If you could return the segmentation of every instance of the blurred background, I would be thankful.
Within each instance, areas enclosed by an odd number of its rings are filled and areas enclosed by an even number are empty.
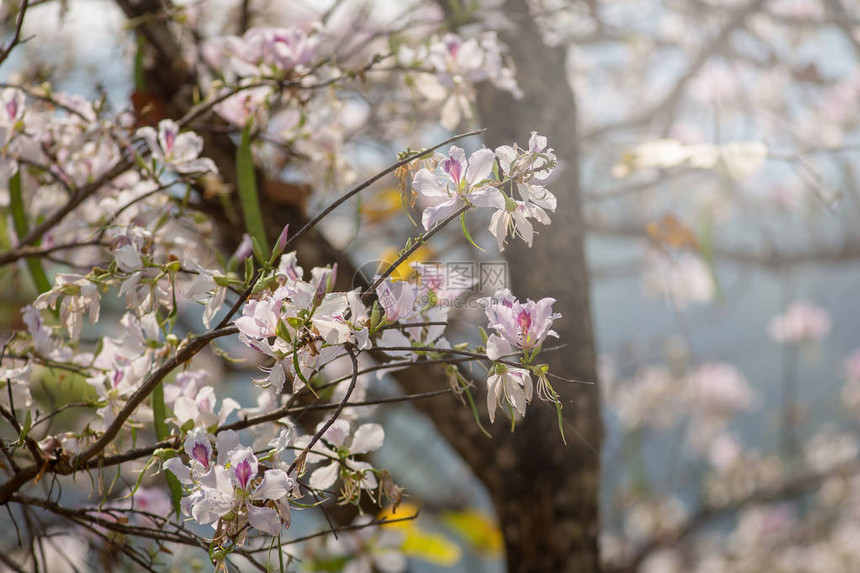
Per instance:
[[[566,428],[567,451],[599,471],[599,547],[606,571],[678,572],[847,572],[860,570],[860,483],[857,479],[860,402],[860,191],[857,168],[860,151],[860,5],[853,0],[533,0],[526,2],[282,2],[252,0],[249,25],[306,26],[326,14],[326,45],[344,65],[389,50],[418,45],[433,32],[456,31],[466,38],[497,31],[527,107],[542,108],[539,93],[570,90],[576,106],[546,105],[564,141],[541,129],[562,162],[548,188],[582,215],[539,228],[534,250],[550,253],[549,264],[574,269],[585,288],[585,323],[590,302],[597,377],[561,371],[561,375],[597,383],[603,430],[581,431],[582,416]],[[473,127],[489,126],[488,145],[503,135],[481,80],[463,96],[473,102],[457,117],[397,73],[369,73],[367,81],[326,93],[307,104],[312,121],[300,138],[284,116],[270,118],[269,129],[308,161],[280,161],[275,150],[260,150],[258,165],[289,192],[308,191],[300,206],[313,215],[349,186],[391,163],[399,150],[426,146]],[[407,405],[387,405],[366,414],[386,427],[386,441],[373,463],[391,471],[421,515],[406,528],[410,571],[504,571],[504,525],[485,484],[426,412]],[[104,0],[42,1],[33,3],[23,31],[32,37],[0,69],[0,82],[50,81],[55,90],[106,101],[115,110],[134,108],[136,43],[121,3]],[[416,231],[402,207],[400,190],[393,176],[372,187],[359,205],[345,205],[326,221],[321,234],[369,277]],[[523,275],[539,273],[499,254],[483,220],[472,219],[472,237],[487,252],[476,252],[455,228],[412,258],[426,263],[503,264],[506,286],[525,284]],[[180,2],[175,28],[208,36],[233,33],[240,2]],[[240,365],[213,365],[219,387],[249,406],[254,398],[245,381],[256,372],[255,357]],[[448,340],[477,342],[483,312],[468,302],[451,313]],[[5,268],[0,317],[4,331],[20,323],[18,309],[30,300]],[[548,279],[543,296],[583,301],[571,283]],[[294,512],[296,536],[326,527],[320,515]],[[397,394],[398,382],[381,376],[370,384],[374,396]],[[567,256],[576,241],[585,246],[585,266]],[[17,1],[2,0],[7,30]],[[540,479],[539,471],[514,467],[522,480]],[[492,294],[494,286],[480,284],[470,299]],[[539,84],[542,65],[555,83]],[[462,145],[476,150],[482,143],[473,137]],[[581,319],[561,309],[569,326]]]

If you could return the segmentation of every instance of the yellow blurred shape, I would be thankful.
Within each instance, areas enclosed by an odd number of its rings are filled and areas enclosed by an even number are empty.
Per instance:
[[[469,509],[462,511],[448,512],[442,516],[442,523],[464,538],[470,546],[483,555],[490,557],[497,557],[501,555],[503,548],[503,539],[501,531],[496,521],[486,513],[476,509]]]
[[[383,527],[396,528],[401,532],[404,539],[400,548],[403,553],[409,557],[421,560],[436,565],[449,567],[457,563],[461,557],[461,548],[444,535],[419,528],[416,520],[407,520],[387,524]],[[416,515],[419,510],[417,505],[405,503],[399,506],[395,514],[389,506],[379,514],[378,519],[400,519],[411,516]]]
[[[402,211],[403,207],[401,190],[397,187],[391,187],[382,189],[374,194],[366,201],[361,204],[361,214],[368,223],[375,223],[386,220]]]
[[[415,520],[404,520],[406,518],[417,515],[420,509],[418,505],[407,503],[400,503],[397,507],[395,512],[393,505],[387,507],[380,512],[377,517],[378,520],[403,520],[385,524],[384,526],[390,528],[406,529],[414,525]]]
[[[425,262],[432,259],[435,255],[435,251],[430,247],[426,245],[422,245],[404,261],[400,263],[390,276],[393,281],[407,280],[412,276],[413,272],[409,265],[411,262]],[[391,264],[393,264],[398,258],[398,251],[394,249],[390,249],[384,252],[380,259],[381,263],[377,272],[381,273]]]
[[[461,548],[442,534],[422,530],[416,526],[405,531],[405,538],[401,548],[405,555],[430,563],[437,565],[450,567],[458,562],[461,557]]]
[[[695,233],[681,221],[678,217],[671,213],[663,216],[660,220],[649,222],[646,227],[646,231],[651,240],[661,245],[667,246],[674,249],[687,248],[698,249],[699,247]]]

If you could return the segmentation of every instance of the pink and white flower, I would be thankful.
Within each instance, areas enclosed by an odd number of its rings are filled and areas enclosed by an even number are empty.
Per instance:
[[[768,333],[777,342],[790,344],[815,343],[819,341],[831,330],[832,322],[829,314],[825,309],[807,301],[796,301],[787,308],[784,313],[771,319],[768,325]]]
[[[557,333],[552,329],[552,323],[563,315],[552,312],[552,306],[556,301],[552,298],[544,298],[536,302],[529,299],[524,303],[517,300],[507,288],[496,292],[492,299],[483,299],[488,303],[485,310],[489,323],[489,328],[496,331],[487,340],[487,355],[492,360],[496,360],[518,348],[526,352],[532,351],[542,345],[547,336],[558,337]]]
[[[466,39],[450,33],[440,37],[434,37],[428,46],[423,46],[415,50],[402,46],[398,54],[398,59],[402,65],[424,68],[428,63],[431,69],[430,73],[420,73],[412,78],[417,91],[427,100],[441,105],[441,123],[446,129],[453,130],[464,120],[473,117],[472,103],[475,98],[475,83],[489,81],[499,89],[510,92],[516,97],[521,97],[522,93],[518,87],[512,69],[505,65],[502,46],[494,32],[488,32],[477,38]]]
[[[215,270],[207,269],[192,261],[191,265],[197,274],[194,280],[185,291],[184,296],[205,305],[202,320],[205,328],[211,328],[212,321],[222,306],[226,297],[227,289],[226,283],[227,277]]]
[[[173,405],[174,415],[180,427],[190,420],[193,421],[195,427],[210,428],[224,423],[231,412],[240,409],[240,404],[234,399],[227,397],[222,400],[220,409],[216,412],[215,408],[218,401],[213,386],[202,386],[194,396],[179,396]]]
[[[257,77],[263,75],[282,74],[301,66],[307,66],[316,54],[318,41],[313,35],[299,28],[284,28],[256,27],[250,29],[241,37],[230,36],[225,38],[223,50],[230,58],[229,65],[233,72],[243,77]]]
[[[647,294],[656,296],[661,295],[665,296],[673,306],[682,309],[694,303],[703,303],[711,301],[714,297],[716,292],[713,279],[707,264],[700,257],[690,253],[680,253],[672,258],[663,252],[656,250],[649,250],[645,257],[645,268],[642,275],[642,283],[643,289]]]
[[[688,390],[691,402],[701,411],[712,416],[724,417],[740,411],[747,410],[753,405],[754,395],[746,379],[740,371],[731,364],[718,362],[708,362],[700,365],[690,376],[688,380]]]
[[[533,384],[530,371],[520,368],[510,367],[496,363],[494,373],[489,376],[487,382],[488,389],[487,398],[487,405],[491,423],[494,422],[496,406],[501,404],[503,408],[510,406],[522,416],[525,415],[526,405],[531,402],[533,394]]]
[[[295,264],[295,257],[293,253],[283,256],[276,277],[285,280],[281,286],[250,301],[243,307],[242,316],[235,321],[241,342],[275,359],[267,377],[257,381],[264,385],[272,385],[280,392],[284,385],[288,371],[297,376],[293,382],[293,391],[297,391],[307,379],[327,363],[345,353],[343,345],[350,343],[360,350],[369,348],[368,313],[356,290],[347,292],[330,292],[335,281],[336,268],[312,268],[310,282],[303,280],[303,270]]]
[[[307,457],[307,464],[323,464],[311,473],[309,485],[316,489],[328,489],[336,483],[339,477],[346,483],[357,485],[363,489],[372,490],[378,485],[371,465],[366,462],[355,460],[352,456],[373,452],[383,445],[385,434],[380,424],[370,423],[359,425],[354,431],[351,422],[339,418],[326,431],[310,451]],[[310,436],[301,436],[295,440],[294,445],[298,448],[305,448],[310,441]]]
[[[541,184],[535,183],[544,181],[550,176],[557,163],[557,159],[552,149],[547,147],[547,138],[532,131],[528,150],[522,150],[515,146],[499,146],[495,151],[503,177],[509,179],[516,188],[521,200],[506,196],[503,204],[493,215],[489,229],[496,239],[500,251],[504,250],[505,239],[509,235],[521,237],[531,248],[534,235],[534,229],[529,219],[535,219],[543,225],[549,225],[551,221],[546,211],[554,212],[557,205],[556,197]]]
[[[266,534],[274,536],[290,525],[290,511],[288,498],[298,494],[297,484],[281,469],[262,467],[252,449],[239,444],[237,435],[230,431],[221,432],[217,439],[217,459],[213,459],[212,436],[199,427],[187,436],[184,447],[190,465],[185,465],[177,456],[164,462],[164,468],[172,473],[186,488],[189,494],[182,499],[182,511],[204,525],[208,524],[229,536],[241,536],[246,524]]]
[[[86,314],[90,323],[94,323],[99,319],[100,305],[100,297],[97,286],[84,276],[73,274],[60,273],[56,275],[54,287],[41,295],[34,301],[33,306],[38,309],[43,310],[48,308],[56,309],[58,301],[60,301],[60,322],[65,325],[70,337],[75,340],[79,337],[82,327],[82,318]]]
[[[465,205],[500,208],[504,206],[504,198],[500,191],[489,184],[495,161],[495,154],[490,149],[481,149],[473,153],[467,160],[464,149],[452,145],[447,157],[439,162],[439,171],[433,172],[426,168],[420,169],[415,175],[412,183],[413,189],[429,201],[432,205],[426,208],[422,215],[422,224],[426,230],[450,216]]]
[[[500,253],[504,250],[506,239],[508,235],[521,237],[527,245],[531,248],[535,232],[529,220],[531,213],[526,203],[522,201],[517,201],[509,197],[505,197],[504,206],[496,210],[491,219],[489,231],[496,239]]]
[[[181,133],[178,125],[171,120],[162,120],[158,126],[158,131],[148,126],[139,129],[136,134],[145,140],[147,146],[155,159],[178,173],[188,174],[195,173],[218,173],[217,167],[211,159],[199,157],[203,147],[203,138],[192,132]]]

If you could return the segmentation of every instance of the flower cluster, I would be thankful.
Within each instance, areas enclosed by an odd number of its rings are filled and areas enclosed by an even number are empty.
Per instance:
[[[370,491],[377,488],[378,482],[371,464],[358,460],[353,457],[375,451],[382,446],[384,439],[384,430],[379,424],[367,423],[359,425],[355,428],[349,421],[338,419],[322,434],[321,438],[307,454],[306,464],[319,464],[319,468],[310,473],[309,484],[314,489],[323,490],[331,488],[340,478],[342,482],[342,498],[346,501],[354,501],[358,499],[362,490]],[[300,436],[293,441],[296,448],[305,448],[310,442],[310,436]],[[321,430],[321,426],[316,429]]]
[[[424,167],[415,173],[411,187],[429,204],[422,214],[422,225],[428,230],[466,206],[487,207],[494,210],[489,229],[496,240],[501,252],[508,236],[520,236],[530,247],[535,233],[531,221],[533,219],[545,225],[551,224],[547,211],[555,211],[557,198],[541,184],[549,178],[557,164],[557,159],[552,149],[547,147],[547,139],[533,132],[527,149],[523,150],[516,146],[500,146],[496,150],[480,149],[467,158],[465,152],[457,146],[452,146],[447,156],[439,159],[434,170]],[[516,188],[518,199],[514,195],[512,188]]]
[[[551,299],[520,303],[508,291],[497,293],[500,307],[488,310],[492,332],[485,355],[448,342],[445,331],[452,299],[463,294],[434,277],[430,266],[412,263],[413,281],[379,280],[374,291],[336,290],[337,265],[303,271],[294,252],[286,254],[286,229],[273,253],[264,253],[244,192],[238,194],[248,230],[233,256],[219,252],[220,228],[210,215],[214,194],[243,190],[248,170],[265,184],[286,169],[324,161],[340,179],[352,176],[342,166],[347,130],[362,128],[369,114],[337,99],[337,90],[315,89],[360,74],[337,69],[331,58],[312,63],[326,34],[300,29],[252,28],[242,36],[200,41],[188,65],[197,65],[203,98],[171,119],[123,111],[114,114],[109,105],[49,91],[0,89],[0,176],[14,178],[0,199],[14,201],[1,255],[23,263],[41,294],[23,310],[23,328],[3,348],[0,406],[22,439],[8,451],[10,473],[19,472],[22,452],[45,458],[41,471],[55,473],[55,467],[91,468],[106,451],[132,450],[134,457],[109,463],[126,470],[125,462],[163,461],[173,499],[194,522],[214,528],[210,556],[216,563],[252,531],[275,537],[290,525],[290,503],[299,496],[297,481],[309,466],[308,489],[324,497],[338,483],[341,503],[358,503],[368,491],[399,505],[402,492],[386,470],[374,468],[364,457],[381,447],[385,434],[381,425],[362,420],[376,404],[367,380],[426,358],[442,362],[459,353],[492,363],[488,381],[492,420],[499,403],[522,415],[533,391],[532,375],[538,375],[538,396],[549,397],[545,365],[532,364],[555,319]],[[533,133],[526,150],[513,145],[467,153],[456,145],[415,174],[413,188],[428,205],[421,222],[428,233],[474,206],[493,210],[490,228],[501,251],[510,235],[532,243],[534,220],[546,225],[557,203],[544,185],[558,161],[544,138]],[[515,94],[518,90],[494,35],[468,40],[452,35],[434,39],[411,69],[443,89],[445,122],[460,122],[475,83],[487,80]],[[259,384],[274,391],[259,392],[256,408],[224,395],[199,363],[207,348],[217,357],[233,361],[235,348],[215,341],[231,335],[269,360]],[[111,531],[126,510],[136,527],[170,528],[168,495],[141,470],[138,484],[123,500],[103,500],[98,531]],[[216,138],[191,132],[188,118],[203,122],[215,113],[228,122],[211,131],[228,140],[244,129],[240,151],[252,154],[250,162],[216,164],[202,153]],[[307,406],[295,394],[304,387],[332,414],[319,423],[316,434],[293,437],[292,409]],[[74,431],[44,432],[56,413],[42,412],[42,390],[81,421]],[[95,333],[85,323],[95,323],[105,314],[117,317],[115,331]],[[228,427],[248,429],[248,446]],[[283,141],[255,129],[268,123]],[[506,361],[514,350],[522,352],[519,364]],[[458,375],[460,394],[471,384]],[[205,332],[193,332],[201,317],[200,304]],[[43,383],[40,392],[30,392],[36,379]],[[229,427],[227,419],[238,415],[242,421]],[[181,442],[182,452],[164,446]],[[139,438],[155,446],[136,447]],[[273,188],[261,185],[261,198]]]
[[[522,363],[527,366],[533,362],[547,336],[558,337],[557,333],[551,329],[553,322],[562,315],[551,311],[555,299],[545,298],[536,302],[528,299],[524,304],[517,300],[507,288],[496,292],[493,298],[487,300],[486,313],[490,329],[496,331],[489,335],[486,344],[486,354],[489,359],[495,361],[501,360],[513,354],[515,347],[522,352]],[[530,370],[496,362],[493,366],[487,381],[488,389],[487,403],[491,421],[494,421],[497,404],[513,407],[521,416],[525,414],[526,404],[530,402],[534,391]],[[552,401],[556,401],[555,395],[545,378],[545,374],[541,374],[540,397]]]
[[[516,83],[512,69],[505,64],[502,47],[495,33],[488,32],[477,38],[465,39],[453,33],[431,39],[429,44],[413,50],[403,45],[398,54],[400,64],[417,68],[429,64],[431,73],[418,73],[414,79],[414,84],[419,93],[432,102],[441,103],[441,123],[446,129],[453,130],[465,119],[473,118],[474,85],[486,80],[499,88],[520,97],[521,93]]]
[[[189,459],[188,465],[177,456],[164,461],[164,468],[169,471],[181,482],[188,492],[182,501],[182,510],[200,524],[211,525],[218,532],[217,537],[230,538],[243,535],[247,525],[274,537],[290,524],[289,498],[298,496],[298,486],[283,469],[263,467],[251,448],[240,444],[238,434],[229,430],[222,432],[215,438],[204,429],[198,428],[189,433],[184,443],[184,450]]]
[[[227,62],[221,62],[221,68],[234,73],[239,77],[282,76],[299,67],[308,65],[316,55],[318,42],[314,35],[298,28],[280,28],[256,27],[248,30],[242,37],[229,36],[218,39],[219,46],[212,46],[209,55],[213,57],[226,57]]]
[[[348,343],[359,349],[369,348],[368,312],[360,298],[358,289],[345,292],[332,292],[337,268],[313,268],[309,282],[304,280],[304,271],[297,263],[294,252],[282,256],[276,275],[277,287],[252,300],[243,307],[242,316],[234,321],[240,333],[239,338],[244,344],[276,359],[267,376],[259,381],[262,385],[272,385],[279,393],[283,388],[288,373],[294,378],[292,392],[296,390],[325,364],[344,354],[343,345]]]
[[[489,321],[489,328],[497,332],[490,335],[487,342],[487,354],[489,358],[495,360],[510,354],[513,348],[521,348],[530,363],[530,354],[535,354],[540,348],[547,336],[558,337],[557,333],[550,328],[556,319],[561,318],[561,314],[552,312],[552,306],[556,301],[552,298],[544,298],[536,302],[528,299],[524,304],[517,300],[507,288],[496,292],[486,308],[486,314]]]

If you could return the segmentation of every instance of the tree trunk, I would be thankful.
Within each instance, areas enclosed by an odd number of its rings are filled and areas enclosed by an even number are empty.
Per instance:
[[[556,179],[548,186],[558,199],[558,208],[549,227],[541,227],[531,249],[518,239],[506,247],[511,289],[517,297],[537,299],[547,296],[559,299],[554,308],[564,316],[555,325],[565,349],[541,355],[554,373],[572,379],[597,382],[596,355],[589,296],[589,279],[584,250],[584,228],[580,204],[578,135],[575,97],[566,75],[566,47],[547,48],[523,0],[508,0],[505,5],[506,14],[516,25],[515,29],[502,36],[515,63],[517,80],[525,95],[520,101],[487,85],[481,87],[477,103],[481,122],[487,129],[486,144],[492,147],[517,141],[524,145],[533,130],[547,137],[560,161]],[[544,404],[533,404],[514,434],[497,438],[509,443],[501,448],[494,470],[506,476],[500,483],[487,482],[503,529],[509,571],[586,572],[598,571],[599,498],[602,425],[599,386],[554,381],[553,385],[562,398],[566,447],[559,438],[556,413]]]

